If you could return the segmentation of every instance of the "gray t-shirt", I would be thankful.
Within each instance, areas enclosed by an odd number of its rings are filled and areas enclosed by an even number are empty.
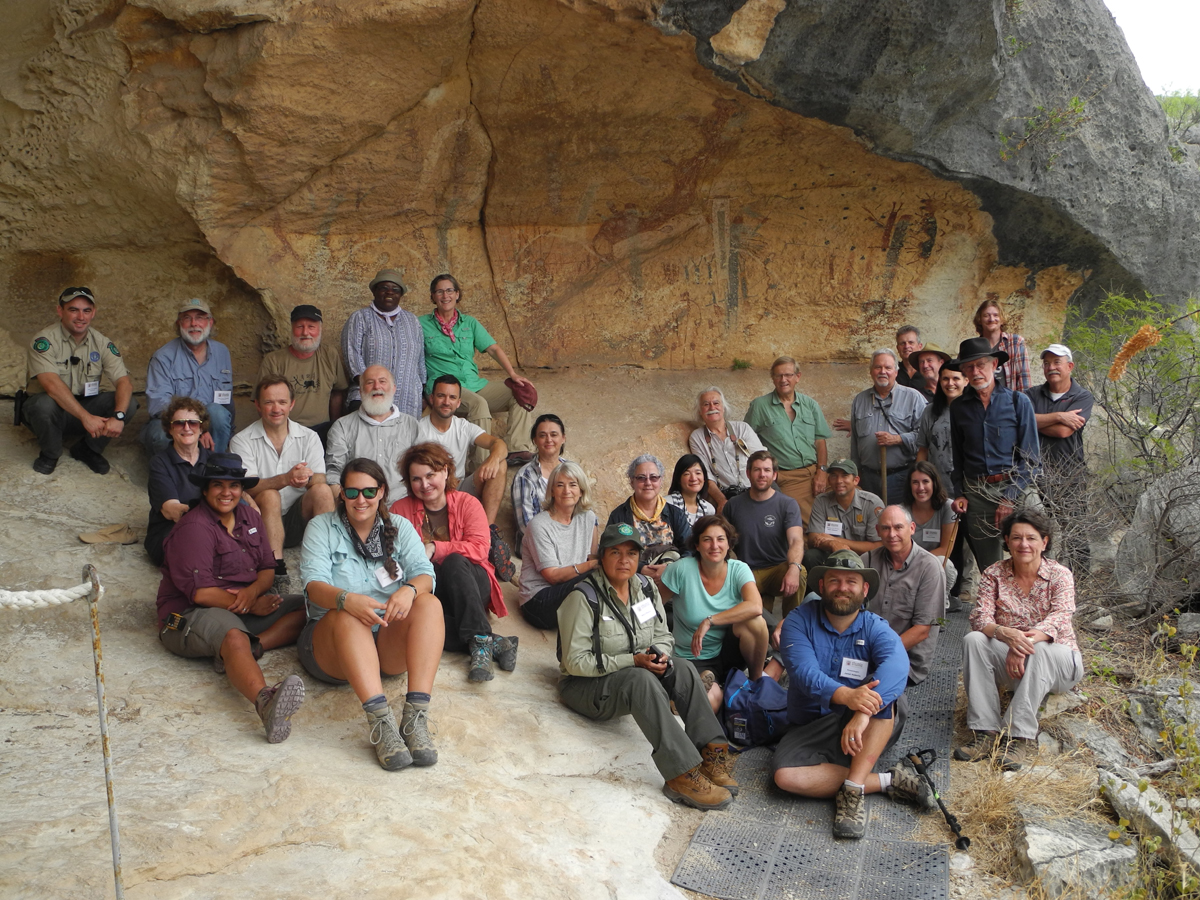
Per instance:
[[[935,510],[933,515],[926,523],[916,523],[913,539],[915,543],[927,550],[933,551],[941,545],[941,529],[954,523],[958,519],[952,508],[952,501],[948,498],[941,507]]]
[[[551,586],[541,575],[542,569],[582,564],[586,561],[591,551],[594,532],[599,522],[594,512],[585,511],[573,517],[570,523],[565,525],[555,521],[547,511],[541,511],[531,520],[522,542],[522,560],[519,597],[521,604],[525,603],[542,590]]]
[[[753,569],[767,568],[786,562],[788,557],[787,529],[791,527],[803,527],[803,518],[798,502],[777,490],[769,499],[761,501],[752,500],[750,492],[741,493],[730,499],[722,513],[735,527],[740,536],[736,549],[737,557]]]
[[[953,483],[951,479],[954,467],[953,452],[951,441],[949,407],[943,410],[941,415],[935,418],[933,413],[934,407],[931,402],[925,409],[918,424],[916,442],[918,448],[926,448],[929,454],[929,460],[938,470],[943,482],[943,487],[948,494],[953,492]]]

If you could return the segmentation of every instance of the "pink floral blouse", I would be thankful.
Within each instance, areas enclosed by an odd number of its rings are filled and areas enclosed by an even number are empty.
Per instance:
[[[1073,629],[1072,619],[1075,609],[1074,580],[1070,569],[1043,557],[1033,587],[1028,596],[1023,595],[1015,579],[1011,560],[1003,560],[988,567],[981,575],[978,600],[970,618],[972,629],[978,632],[989,624],[1022,629],[1036,629],[1048,635],[1052,641],[1074,651],[1079,649]]]

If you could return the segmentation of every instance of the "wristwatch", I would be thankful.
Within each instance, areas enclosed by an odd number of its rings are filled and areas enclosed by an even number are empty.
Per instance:
[[[828,470],[827,465],[819,465],[818,467],[820,471],[825,472],[829,471]]]
[[[123,411],[119,411],[114,414],[114,418],[119,421],[124,422],[126,419],[126,413]]]

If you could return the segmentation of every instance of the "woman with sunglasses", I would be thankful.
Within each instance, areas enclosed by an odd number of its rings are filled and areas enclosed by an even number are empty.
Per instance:
[[[632,492],[630,497],[611,512],[606,525],[625,524],[635,527],[641,537],[642,547],[639,572],[659,582],[663,570],[685,552],[691,529],[686,512],[667,503],[661,492],[665,470],[660,458],[650,454],[644,454],[635,458],[628,466],[627,473]]]
[[[441,604],[434,594],[433,567],[425,557],[419,536],[407,520],[387,513],[387,479],[375,461],[359,457],[349,462],[342,472],[336,511],[313,517],[306,530],[302,546],[301,574],[308,600],[308,622],[297,643],[300,662],[313,677],[331,684],[350,684],[362,705],[380,766],[391,772],[413,764],[427,767],[437,762],[437,752],[428,731],[428,710],[444,638]],[[407,692],[399,726],[384,692],[381,675],[408,674]]]
[[[144,546],[155,566],[163,565],[163,542],[180,519],[201,496],[200,488],[188,478],[201,471],[209,456],[209,451],[200,442],[201,435],[209,432],[210,420],[206,405],[190,397],[174,396],[159,420],[172,442],[150,460],[147,486],[151,508]]]

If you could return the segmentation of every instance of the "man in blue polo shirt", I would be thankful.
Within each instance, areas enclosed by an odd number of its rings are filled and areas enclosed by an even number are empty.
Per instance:
[[[877,774],[872,771],[880,756],[901,737],[906,711],[903,695],[910,663],[900,638],[882,618],[861,608],[878,590],[879,576],[851,550],[838,550],[810,574],[819,587],[820,603],[809,602],[793,610],[783,622],[779,646],[789,675],[788,719],[792,726],[779,743],[773,761],[775,783],[784,790],[807,797],[835,797],[834,837],[863,838],[866,828],[866,794],[884,791],[894,800],[904,800],[928,811],[936,805],[931,789],[906,761],[894,765],[889,771]]]

